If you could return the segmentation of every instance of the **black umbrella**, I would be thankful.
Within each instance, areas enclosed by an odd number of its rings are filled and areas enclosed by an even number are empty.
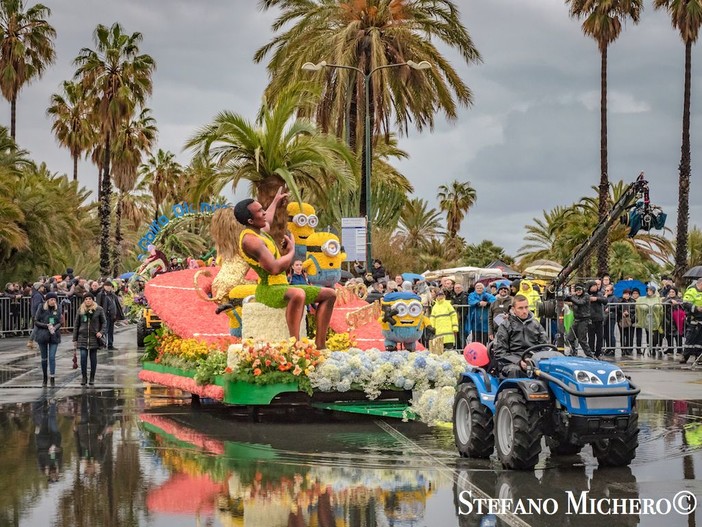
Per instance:
[[[702,276],[702,265],[698,265],[689,269],[683,276],[683,278],[701,278]]]

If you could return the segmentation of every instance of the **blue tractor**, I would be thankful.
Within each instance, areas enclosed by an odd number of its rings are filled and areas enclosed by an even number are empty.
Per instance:
[[[482,368],[475,367],[463,374],[458,387],[453,409],[454,439],[461,456],[475,458],[488,458],[496,447],[498,457],[504,468],[530,470],[536,465],[541,451],[543,437],[552,454],[568,455],[577,454],[585,444],[591,444],[594,455],[601,466],[627,466],[635,458],[639,431],[635,397],[640,391],[616,365],[588,358],[565,356],[553,346],[544,344],[528,348],[521,357],[528,365],[526,377],[501,379]]]

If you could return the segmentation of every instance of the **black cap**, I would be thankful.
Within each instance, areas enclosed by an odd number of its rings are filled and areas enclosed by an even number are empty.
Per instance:
[[[585,290],[585,285],[583,283],[579,282],[577,283],[576,283],[574,287],[577,291],[577,289]]]
[[[50,298],[57,299],[58,297],[58,295],[54,292],[48,292],[45,296],[45,300],[52,299]]]
[[[95,294],[89,291],[83,295],[83,299],[85,299],[90,298],[94,300],[95,298]]]

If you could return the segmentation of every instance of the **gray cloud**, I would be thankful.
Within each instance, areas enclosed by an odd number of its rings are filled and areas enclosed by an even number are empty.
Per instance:
[[[523,243],[524,225],[556,205],[573,203],[599,182],[599,107],[600,57],[594,42],[582,34],[579,22],[569,18],[562,0],[472,0],[459,1],[464,22],[485,61],[479,65],[465,65],[453,51],[445,51],[476,96],[473,107],[462,109],[456,123],[439,118],[433,134],[412,132],[399,143],[412,156],[398,165],[414,184],[416,194],[436,205],[436,187],[453,179],[470,180],[478,193],[478,202],[465,221],[461,232],[471,243],[490,238],[513,255]],[[157,60],[153,96],[149,103],[160,129],[159,147],[175,152],[181,162],[187,162],[190,154],[181,150],[186,139],[223,109],[254,117],[267,79],[265,64],[252,63],[253,52],[271,39],[270,25],[276,13],[261,13],[254,2],[164,0],[107,2],[94,0],[44,1],[53,10],[51,21],[57,30],[57,62],[41,79],[21,92],[18,105],[18,141],[38,160],[45,160],[52,170],[71,173],[69,153],[58,148],[45,115],[49,97],[74,72],[72,61],[82,47],[93,47],[92,33],[97,23],[121,22],[127,32],[140,31],[144,37],[142,49]],[[609,52],[609,178],[630,181],[643,169],[651,180],[652,198],[669,212],[669,226],[674,228],[677,203],[677,169],[680,153],[684,48],[666,13],[653,11],[647,3],[640,25],[629,24]],[[697,204],[700,187],[697,152],[702,152],[701,111],[695,103],[702,88],[702,54],[696,46],[693,50],[693,94],[692,137],[693,167],[691,223],[702,226],[702,206]],[[81,183],[94,190],[97,170],[86,161],[80,164]],[[9,123],[9,104],[3,101],[0,118]]]

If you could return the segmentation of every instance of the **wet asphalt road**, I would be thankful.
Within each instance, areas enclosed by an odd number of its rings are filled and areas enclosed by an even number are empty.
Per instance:
[[[146,389],[136,376],[139,369],[134,329],[123,329],[116,335],[117,352],[100,351],[95,389],[81,389],[79,370],[73,370],[69,338],[59,347],[56,388],[42,389],[38,354],[28,352],[22,339],[0,339],[0,436],[15,447],[0,456],[7,469],[0,473],[0,525],[148,525],[173,527],[179,525],[313,526],[412,525],[416,526],[565,525],[702,525],[702,503],[689,515],[686,509],[696,496],[702,501],[702,370],[683,367],[674,362],[648,359],[623,361],[620,365],[639,387],[640,445],[631,467],[620,469],[599,468],[588,446],[577,456],[555,457],[545,447],[535,471],[525,472],[504,471],[496,460],[464,460],[457,457],[450,428],[428,428],[420,424],[351,416],[265,415],[258,424],[237,417],[233,408],[206,405],[192,409],[188,398],[170,389]],[[43,439],[59,435],[59,446],[52,451]],[[524,506],[515,513],[504,510],[505,504]]]

